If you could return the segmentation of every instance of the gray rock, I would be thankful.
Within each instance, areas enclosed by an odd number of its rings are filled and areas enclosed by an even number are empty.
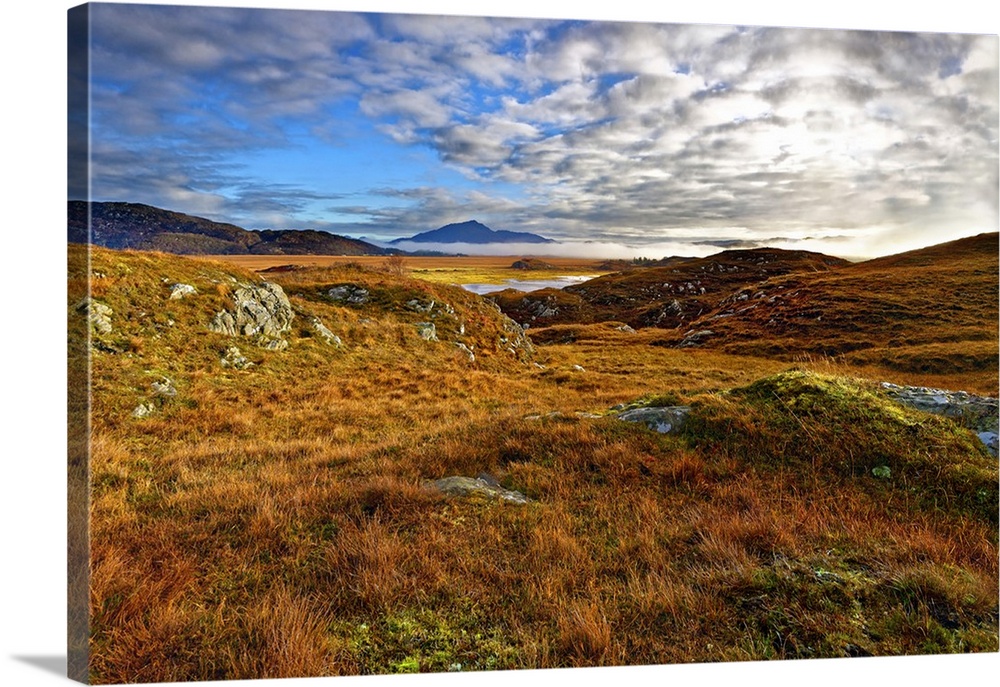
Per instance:
[[[132,417],[139,418],[143,418],[148,417],[155,412],[155,406],[151,403],[143,403],[135,408],[132,413]]]
[[[87,296],[77,307],[77,311],[86,315],[89,323],[94,333],[102,335],[106,335],[111,333],[113,329],[111,319],[113,311],[110,307]]]
[[[585,368],[578,364],[575,364],[571,366],[571,370],[578,372],[585,372]]]
[[[171,398],[177,396],[177,390],[172,380],[166,377],[161,377],[162,381],[156,381],[151,384],[151,390],[156,395]]]
[[[636,330],[630,326],[626,324],[614,328],[618,331],[624,332],[626,333],[635,334]]]
[[[528,503],[530,499],[520,492],[504,489],[497,484],[495,479],[491,478],[486,474],[478,478],[459,476],[446,477],[432,482],[430,486],[447,495],[462,497],[481,497],[492,500],[498,500],[509,503],[521,505]]]
[[[244,286],[234,292],[236,326],[242,335],[248,337],[259,336],[278,338],[290,329],[294,314],[287,296],[279,285],[273,283],[265,282],[260,284]]]
[[[322,323],[320,319],[316,317],[311,317],[309,321],[310,329],[328,344],[332,345],[339,348],[342,344],[342,340]]]
[[[193,286],[182,283],[175,283],[171,288],[171,292],[168,300],[177,300],[182,299],[187,296],[197,294],[197,290]]]
[[[432,341],[438,341],[436,330],[434,323],[428,322],[419,322],[414,325],[417,329],[418,333],[423,340]]]
[[[475,362],[476,358],[474,353],[472,349],[465,344],[460,342],[456,342],[455,345],[464,352],[467,356],[470,362]]]
[[[235,346],[230,346],[224,353],[220,361],[222,367],[232,368],[242,370],[250,367],[254,364],[242,354],[239,348]]]
[[[406,303],[407,307],[412,310],[423,313],[428,313],[432,311],[435,305],[435,301],[431,300],[428,302],[424,302],[418,299],[412,299]]]
[[[256,338],[263,347],[273,350],[281,350],[287,347],[287,343],[282,340],[281,335],[290,330],[294,314],[287,296],[279,285],[267,282],[259,284],[239,286],[233,293],[234,309],[217,313],[208,326],[209,330],[226,335]]]
[[[993,456],[998,456],[998,434],[1000,430],[1000,405],[997,398],[973,395],[963,391],[953,391],[924,387],[900,386],[883,381],[881,387],[889,397],[903,405],[921,411],[953,418],[964,426],[974,431]]]
[[[482,301],[499,313],[501,324],[502,332],[498,338],[497,347],[506,350],[519,359],[532,356],[534,352],[534,348],[523,327],[503,313],[497,304],[493,300],[486,299]]]
[[[524,416],[523,420],[533,421],[545,419],[559,418],[563,417],[563,413],[559,411],[551,411],[543,415],[541,414],[535,414]]]
[[[229,312],[225,311],[220,311],[214,317],[207,327],[211,331],[230,336],[237,336],[236,318]]]
[[[705,340],[709,337],[714,335],[714,332],[710,330],[701,330],[697,331],[691,331],[687,332],[682,340],[678,345],[678,347],[688,347],[699,346],[705,343]]]
[[[641,423],[650,429],[662,433],[669,433],[682,427],[691,410],[689,406],[666,406],[664,407],[643,407],[626,410],[617,413],[616,418],[623,421]]]
[[[978,433],[978,437],[983,442],[987,449],[993,456],[997,456],[1000,449],[1000,436],[997,432],[985,431]]]
[[[368,290],[362,287],[351,284],[347,284],[334,287],[328,290],[327,295],[330,299],[339,302],[354,304],[364,304],[369,300],[370,294]]]

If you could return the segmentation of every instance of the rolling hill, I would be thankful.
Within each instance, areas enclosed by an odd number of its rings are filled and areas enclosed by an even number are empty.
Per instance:
[[[379,255],[397,253],[359,240],[314,230],[247,230],[232,224],[215,222],[207,219],[136,203],[96,202],[90,204],[92,231],[89,239],[97,246],[121,249],[152,250],[178,254],[268,254]],[[68,238],[71,243],[88,243],[87,221],[88,203],[84,201],[68,201]]]
[[[846,260],[811,252],[763,248],[748,250],[728,250],[709,257],[672,260],[665,266],[632,269],[607,275],[561,289],[548,289],[529,293],[507,290],[489,295],[504,312],[523,325],[544,326],[554,324],[620,321],[635,327],[657,327],[668,329],[685,326],[716,308],[720,301],[737,289],[774,276],[798,272],[823,272],[848,264]]]
[[[523,325],[530,325],[535,343],[577,341],[581,335],[580,325],[614,321],[659,331],[649,342],[666,347],[712,349],[728,353],[800,360],[808,356],[831,357],[856,365],[873,365],[905,372],[935,374],[978,370],[989,388],[996,385],[1000,307],[998,296],[998,233],[989,233],[855,264],[815,254],[766,249],[731,251],[665,268],[639,269],[598,278],[560,291],[552,289],[525,294],[508,290],[490,295],[504,312]]]

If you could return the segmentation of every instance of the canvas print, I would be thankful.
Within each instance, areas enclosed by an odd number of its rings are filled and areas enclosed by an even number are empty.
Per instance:
[[[533,669],[998,652],[998,37],[994,35],[93,3],[68,13],[69,671],[73,679],[98,684]]]

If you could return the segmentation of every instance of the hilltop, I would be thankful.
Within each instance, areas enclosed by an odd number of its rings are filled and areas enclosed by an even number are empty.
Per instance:
[[[538,235],[526,232],[515,232],[503,230],[494,230],[475,220],[470,220],[465,222],[449,224],[437,229],[420,233],[410,237],[397,239],[391,242],[395,244],[405,242],[428,243],[440,243],[444,244],[453,243],[481,244],[500,243],[551,243],[551,240]]]
[[[207,219],[136,203],[68,201],[68,235],[70,243],[88,243],[88,204],[91,215],[91,233],[89,239],[97,246],[121,249],[154,250],[178,254],[265,254],[382,255],[394,252],[359,240],[314,230],[247,230],[232,224],[215,222]]]
[[[676,329],[664,342],[680,345],[695,332],[707,332],[697,338],[697,345],[756,355],[783,355],[808,354],[837,356],[860,363],[878,363],[899,369],[941,373],[959,369],[997,370],[999,312],[997,287],[1000,268],[998,233],[989,233],[859,263],[845,264],[826,271],[798,271],[771,277],[732,291],[697,318]]]
[[[690,350],[696,348],[790,360],[812,356],[912,373],[977,375],[977,387],[996,390],[998,359],[998,254],[998,233],[989,233],[855,264],[817,254],[772,249],[736,250],[663,268],[632,269],[558,290],[550,289],[526,294],[510,290],[490,294],[502,310],[530,330],[535,343],[557,343],[602,335],[581,325],[614,322],[650,332],[645,338],[650,344]]]
[[[797,272],[823,272],[849,264],[846,260],[813,252],[762,248],[747,250],[728,250],[706,258],[673,258],[665,260],[666,266],[635,267],[560,289],[549,289],[525,293],[510,289],[489,295],[506,313],[521,324],[536,327],[557,324],[621,321],[635,328],[652,327],[671,329],[688,325],[713,309],[736,289],[774,276]]]

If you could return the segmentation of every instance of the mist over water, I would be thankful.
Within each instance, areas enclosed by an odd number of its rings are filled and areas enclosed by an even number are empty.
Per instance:
[[[525,280],[517,279],[509,279],[501,284],[470,283],[460,285],[465,289],[479,295],[483,295],[511,288],[520,291],[529,292],[545,288],[555,288],[560,289],[570,285],[583,282],[593,278],[593,276],[565,276],[552,279]]]

